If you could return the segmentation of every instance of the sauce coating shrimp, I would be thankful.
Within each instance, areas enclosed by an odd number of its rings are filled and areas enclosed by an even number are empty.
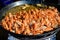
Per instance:
[[[43,8],[40,9],[36,8],[34,9],[30,9],[26,11],[27,10],[24,10],[20,11],[15,14],[11,13],[11,12],[7,15],[6,15],[4,19],[2,19],[1,25],[6,29],[10,31],[11,32],[18,34],[29,35],[33,35],[44,34],[42,33],[47,32],[53,30],[58,27],[59,24],[60,26],[60,14],[59,14],[57,9],[55,8],[51,9],[49,8],[45,9],[47,8],[41,9]]]

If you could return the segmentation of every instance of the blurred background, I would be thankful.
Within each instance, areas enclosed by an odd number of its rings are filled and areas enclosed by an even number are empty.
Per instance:
[[[5,6],[13,2],[18,1],[32,1],[30,2],[34,1],[36,3],[42,3],[47,4],[58,5],[59,4],[60,6],[60,0],[0,0],[0,8]]]
[[[41,3],[49,5],[57,5],[59,9],[60,7],[60,0],[0,0],[0,9],[1,9],[9,4],[14,2],[17,1],[31,1],[32,3],[32,1],[36,3]],[[8,35],[7,34],[5,31],[1,30],[1,27],[0,30],[0,40],[4,40],[2,39],[7,40]],[[57,35],[57,40],[60,40],[60,32],[58,32]]]

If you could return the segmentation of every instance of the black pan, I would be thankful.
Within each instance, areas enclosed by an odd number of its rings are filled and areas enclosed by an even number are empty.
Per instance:
[[[58,32],[60,29],[60,28],[57,28],[51,31],[43,33],[44,34],[38,35],[25,35],[12,33],[13,32],[8,31],[1,26],[0,26],[2,30],[3,28],[5,32],[6,31],[8,33],[9,33],[15,37],[20,38],[35,38],[33,39],[39,38],[43,38],[51,35]],[[25,1],[18,1],[16,2],[15,2],[11,4],[10,4],[1,10],[0,11],[0,22],[2,20],[3,16],[4,14],[5,16],[5,12],[14,7],[19,6],[24,4],[28,4],[35,5],[37,3]],[[52,6],[53,6],[53,5],[52,4]],[[56,7],[56,6],[55,5],[55,7]]]

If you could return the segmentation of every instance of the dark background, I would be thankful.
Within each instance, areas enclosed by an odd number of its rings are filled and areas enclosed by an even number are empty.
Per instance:
[[[45,2],[43,2],[44,4],[51,5],[57,5],[57,6],[59,9],[60,11],[60,4],[59,0],[45,0]],[[0,29],[0,40],[7,40],[8,34],[8,33],[1,28]],[[7,5],[13,2],[17,1],[19,0],[11,0],[10,2],[6,3],[5,2],[4,4],[4,0],[3,1],[1,0],[0,1],[0,9],[1,9]],[[57,37],[57,40],[60,40],[60,31],[55,35],[57,35],[56,39]],[[27,1],[33,1],[37,3],[37,2],[40,3],[41,3],[41,0],[26,0]],[[6,1],[8,0],[5,0]],[[25,1],[25,0],[24,0],[24,1]]]

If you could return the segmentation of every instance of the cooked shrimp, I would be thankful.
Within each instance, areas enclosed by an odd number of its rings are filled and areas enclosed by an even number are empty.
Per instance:
[[[47,31],[53,30],[53,28],[49,27],[48,27],[43,31],[49,32]]]
[[[60,26],[60,16],[58,10],[55,8],[53,8],[49,9],[51,8],[46,9],[48,8],[41,9],[43,8],[38,9],[36,8],[34,9],[32,8],[26,11],[24,8],[22,11],[16,12],[16,14],[9,13],[9,14],[4,17],[6,18],[3,18],[1,23],[3,23],[1,25],[6,29],[12,32],[18,34],[29,35],[33,35],[44,34],[42,33],[50,31],[58,27],[59,24]],[[26,6],[26,8],[27,8],[27,7]]]
[[[2,20],[2,25],[3,25],[5,29],[9,30],[8,24],[7,24],[5,20]]]
[[[24,34],[28,34],[29,35],[30,34],[30,30],[29,26],[26,26],[25,29]]]

